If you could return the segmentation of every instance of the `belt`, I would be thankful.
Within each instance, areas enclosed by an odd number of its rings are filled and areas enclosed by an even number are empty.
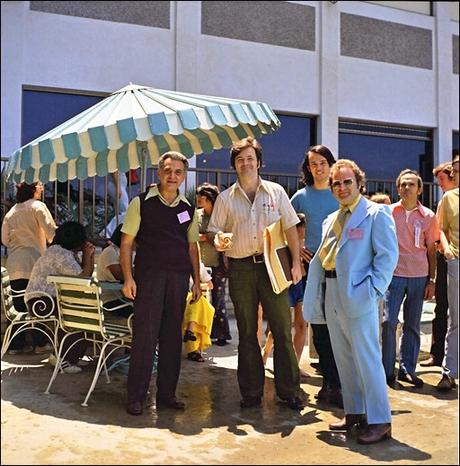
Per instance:
[[[337,274],[335,269],[333,270],[325,270],[325,277],[328,278],[337,278]]]
[[[256,263],[263,263],[264,261],[264,255],[262,252],[261,254],[253,255],[247,257],[241,258],[228,258],[232,261],[240,261]]]

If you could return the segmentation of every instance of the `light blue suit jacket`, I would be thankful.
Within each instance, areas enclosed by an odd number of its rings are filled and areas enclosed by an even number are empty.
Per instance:
[[[399,252],[395,224],[389,208],[385,205],[374,203],[362,197],[348,220],[339,242],[336,258],[336,268],[340,299],[344,310],[351,319],[373,311],[377,308],[377,299],[383,296],[392,278],[394,270],[397,264]],[[337,214],[333,213],[323,221],[323,232],[321,244],[311,262],[309,267],[307,283],[304,298],[304,319],[315,324],[322,324],[326,323],[324,312],[325,277],[319,253],[324,242],[325,236]]]

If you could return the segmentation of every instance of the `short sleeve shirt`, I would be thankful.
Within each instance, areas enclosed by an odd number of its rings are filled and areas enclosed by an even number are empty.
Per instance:
[[[429,266],[427,252],[428,246],[439,240],[440,236],[439,228],[437,219],[433,211],[425,207],[418,201],[417,206],[409,215],[406,215],[406,210],[400,201],[389,206],[392,212],[395,221],[399,250],[398,264],[394,272],[395,276],[410,278],[428,276],[429,272]]]
[[[102,281],[117,282],[118,280],[114,277],[109,268],[109,266],[113,265],[120,264],[120,252],[118,246],[111,244],[104,249],[98,257],[96,270],[98,280]],[[122,293],[114,290],[106,290],[102,289],[102,298],[103,302],[107,302],[115,300],[122,298]]]
[[[310,186],[306,186],[295,193],[291,199],[291,203],[297,213],[303,213],[305,216],[305,247],[314,253],[317,251],[321,242],[322,234],[322,224],[327,216],[339,208],[339,204],[329,189],[320,190]]]

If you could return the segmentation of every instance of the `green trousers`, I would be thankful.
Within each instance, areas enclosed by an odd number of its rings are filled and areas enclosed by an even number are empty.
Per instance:
[[[229,274],[229,292],[233,303],[239,334],[238,357],[238,365],[237,374],[240,391],[243,397],[263,397],[265,372],[261,354],[261,350],[257,337],[258,315],[258,304],[261,303],[266,317],[267,317],[274,340],[274,368],[276,393],[282,399],[287,399],[297,396],[300,390],[300,384],[298,364],[292,343],[291,322],[287,289],[278,295],[273,291],[267,271],[264,263],[255,263],[250,260],[230,260]]]

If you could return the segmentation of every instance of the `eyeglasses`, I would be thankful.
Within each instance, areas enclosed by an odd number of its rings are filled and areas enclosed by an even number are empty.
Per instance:
[[[348,178],[341,181],[337,180],[332,182],[331,184],[331,188],[334,189],[341,187],[342,185],[346,187],[349,187],[353,185],[353,180],[352,178]]]

